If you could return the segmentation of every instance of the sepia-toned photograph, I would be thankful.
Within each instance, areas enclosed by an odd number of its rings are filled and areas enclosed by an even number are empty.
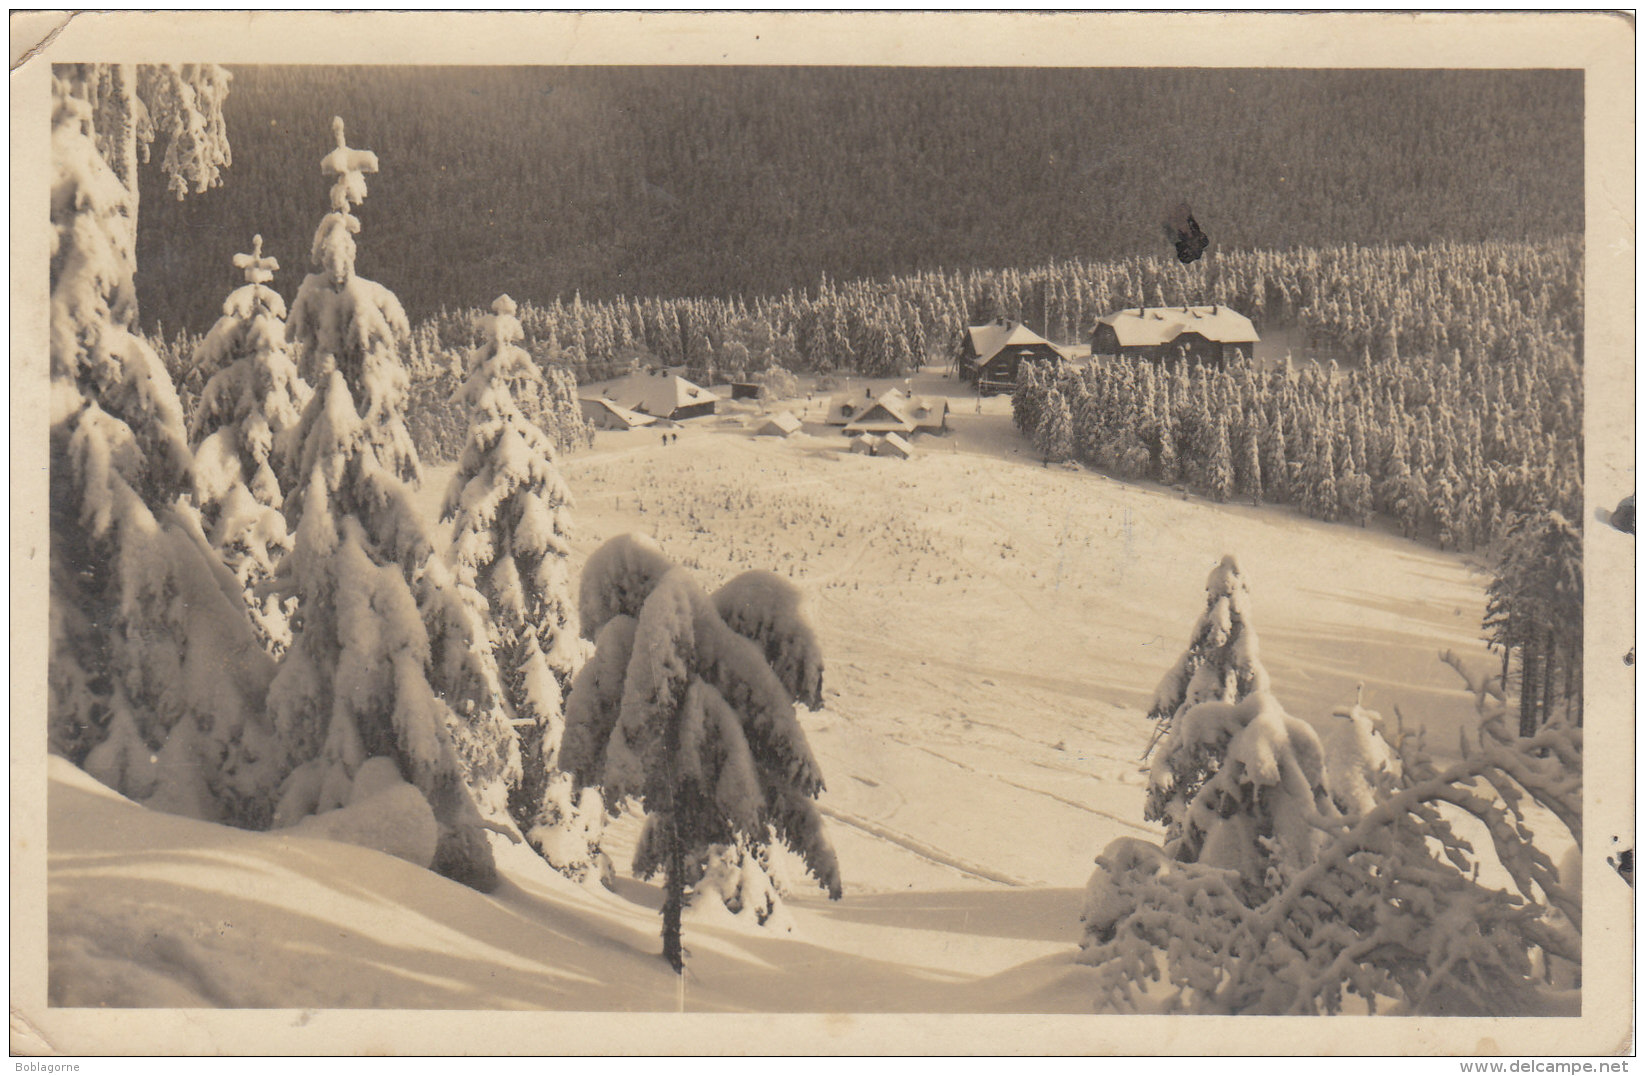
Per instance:
[[[186,14],[12,15],[12,1054],[339,1052],[1629,1053],[1634,998],[1634,22],[1623,15],[442,15]],[[776,1014],[774,1037],[726,1042],[714,1029],[735,1014]],[[702,1018],[663,1042],[655,1014]]]

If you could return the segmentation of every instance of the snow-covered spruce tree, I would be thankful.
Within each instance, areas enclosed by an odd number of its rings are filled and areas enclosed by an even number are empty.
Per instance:
[[[1529,736],[1559,713],[1578,726],[1582,723],[1582,667],[1583,553],[1581,529],[1556,509],[1542,506],[1515,516],[1499,546],[1484,622],[1492,648],[1502,652],[1505,676],[1517,665],[1519,730],[1522,736]]]
[[[1234,493],[1236,484],[1234,464],[1225,417],[1218,415],[1212,422],[1211,448],[1207,469],[1209,491],[1213,499],[1219,502],[1226,502]]]
[[[599,786],[609,810],[636,796],[648,815],[633,867],[642,878],[661,872],[664,880],[663,953],[675,971],[683,971],[681,921],[692,858],[716,845],[738,845],[755,852],[777,840],[797,853],[817,880],[836,900],[841,892],[838,865],[813,801],[824,786],[796,716],[795,701],[820,708],[823,661],[792,584],[768,572],[748,572],[732,580],[711,598],[648,539],[627,535],[611,539],[589,558],[582,577],[579,600],[582,631],[595,640],[595,654],[576,677],[568,702],[562,763],[582,784]]]
[[[1189,812],[1204,784],[1217,774],[1236,727],[1225,721],[1195,723],[1190,729],[1178,730],[1177,719],[1205,701],[1233,704],[1268,689],[1268,676],[1260,661],[1257,637],[1249,621],[1249,592],[1234,556],[1228,555],[1211,572],[1206,583],[1206,609],[1196,621],[1188,647],[1159,683],[1148,716],[1157,726],[1148,754],[1154,758],[1144,817],[1167,825],[1167,851],[1187,861],[1197,858],[1205,833],[1203,825],[1190,825]]]
[[[1312,451],[1302,472],[1300,500],[1305,513],[1328,522],[1338,519],[1340,500],[1337,490],[1337,471],[1334,441],[1322,424],[1313,437]]]
[[[503,695],[519,729],[522,775],[508,790],[508,810],[533,847],[556,869],[577,880],[598,880],[602,874],[599,840],[603,810],[597,802],[579,805],[570,775],[558,767],[564,727],[563,699],[582,657],[570,592],[569,553],[570,495],[557,468],[554,444],[516,405],[510,386],[542,377],[530,356],[520,345],[524,335],[513,300],[504,295],[480,325],[481,342],[468,359],[468,376],[459,394],[471,413],[467,444],[447,492],[442,513],[453,525],[451,557],[457,582],[483,596],[489,611],[488,642],[499,668]]]
[[[1276,861],[1268,886],[1254,892],[1237,873],[1206,863],[1178,863],[1157,846],[1128,837],[1112,842],[1101,856],[1088,888],[1080,962],[1099,968],[1100,1006],[1118,1010],[1149,1008],[1210,1013],[1323,1014],[1341,1012],[1346,994],[1357,994],[1372,1012],[1443,1015],[1544,1015],[1569,1010],[1570,996],[1559,997],[1581,960],[1580,855],[1567,855],[1557,867],[1544,849],[1581,838],[1581,730],[1554,726],[1517,742],[1498,720],[1483,725],[1481,750],[1444,769],[1435,766],[1413,737],[1401,737],[1396,765],[1376,767],[1364,809],[1312,820],[1319,842],[1311,861]],[[1488,849],[1476,849],[1457,834],[1448,818],[1461,813],[1476,819],[1490,839]],[[1555,832],[1538,834],[1528,825],[1527,804],[1542,808]],[[1168,982],[1169,997],[1145,997],[1142,983]],[[1494,862],[1502,888],[1482,883],[1480,867]]]
[[[1044,392],[1035,363],[1029,359],[1020,363],[1012,399],[1013,422],[1018,431],[1030,438],[1036,436],[1041,421],[1044,401]]]
[[[163,135],[162,169],[166,175],[168,191],[181,200],[188,192],[201,193],[221,184],[221,173],[232,161],[223,111],[231,80],[230,72],[215,64],[129,64],[85,63],[53,65],[53,77],[68,86],[67,92],[86,105],[96,151],[127,193],[127,210],[123,222],[126,246],[134,251],[139,198],[138,165],[148,163],[153,141]]]
[[[350,211],[366,197],[365,174],[377,171],[376,155],[347,147],[341,120],[333,120],[337,146],[322,161],[322,174],[332,178],[331,209],[316,233],[310,256],[317,268],[301,284],[287,325],[289,338],[302,342],[314,395],[286,441],[287,466],[295,478],[285,500],[296,543],[279,571],[284,591],[298,599],[297,625],[269,692],[269,708],[289,772],[274,821],[285,825],[352,803],[356,775],[370,758],[384,757],[423,795],[439,827],[430,866],[444,875],[485,890],[495,885],[495,866],[485,833],[500,823],[483,819],[466,778],[518,771],[518,754],[499,700],[479,603],[461,593],[433,549],[405,485],[418,477],[419,463],[403,422],[407,379],[396,350],[410,333],[404,312],[391,291],[354,273],[355,241],[360,224]]]
[[[245,285],[231,293],[223,307],[223,314],[193,353],[189,376],[205,383],[188,429],[196,456],[193,491],[213,544],[244,589],[254,624],[267,647],[277,656],[290,642],[288,611],[274,594],[261,592],[279,560],[292,546],[282,513],[283,497],[275,468],[274,447],[278,438],[297,423],[311,393],[287,352],[284,301],[269,286],[279,262],[262,254],[262,236],[254,236],[251,253],[235,255],[234,264],[243,272]]]
[[[1263,496],[1262,443],[1259,414],[1255,409],[1247,411],[1240,425],[1240,441],[1236,461],[1237,485],[1240,493],[1250,497],[1253,505],[1261,505]]]
[[[762,394],[765,399],[773,400],[792,399],[800,394],[799,380],[785,368],[779,365],[771,365],[753,376],[753,380],[762,386]]]
[[[577,379],[569,369],[554,364],[538,363],[539,379],[524,382],[518,386],[516,401],[523,415],[547,435],[559,451],[569,453],[591,446],[595,429],[582,412],[578,397]]]
[[[1073,446],[1073,420],[1067,400],[1055,386],[1046,390],[1040,407],[1041,417],[1034,435],[1036,448],[1046,463],[1061,463],[1071,458]]]
[[[185,498],[194,468],[176,392],[156,354],[130,328],[135,319],[133,226],[135,175],[123,182],[99,148],[112,140],[95,128],[93,116],[108,109],[107,70],[91,64],[54,68],[51,147],[50,374],[50,648],[48,672],[49,749],[71,759],[107,785],[154,808],[251,826],[265,819],[274,782],[261,703],[273,666],[254,634],[236,581],[209,548],[198,513]],[[119,97],[130,116],[139,103],[128,86]]]
[[[1150,805],[1162,793],[1175,810],[1166,811],[1165,820],[1182,834],[1172,850],[1179,859],[1237,872],[1242,892],[1262,893],[1271,882],[1273,869],[1281,865],[1295,867],[1312,862],[1320,840],[1319,820],[1335,816],[1327,787],[1323,748],[1311,726],[1287,713],[1270,692],[1259,689],[1235,703],[1212,700],[1194,705],[1177,716],[1150,774]],[[1201,772],[1209,773],[1190,796],[1178,781],[1186,760],[1191,781]]]

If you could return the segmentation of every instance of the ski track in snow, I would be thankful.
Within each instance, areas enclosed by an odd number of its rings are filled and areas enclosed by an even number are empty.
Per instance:
[[[855,816],[821,802],[817,809],[824,815],[903,848],[931,862],[949,867],[977,878],[1016,888],[1043,887],[1044,883],[1023,881],[954,856],[916,839],[865,819]]]

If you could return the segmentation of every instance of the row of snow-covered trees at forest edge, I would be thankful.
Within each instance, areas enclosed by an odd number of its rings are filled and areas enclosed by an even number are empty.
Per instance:
[[[627,297],[520,304],[526,347],[539,361],[566,367],[584,382],[619,375],[635,362],[686,365],[699,383],[752,374],[774,365],[801,372],[901,376],[926,363],[949,359],[967,326],[1001,316],[1024,322],[1050,339],[1070,343],[1087,340],[1098,318],[1129,306],[1231,305],[1266,326],[1295,326],[1320,347],[1347,357],[1445,356],[1460,349],[1466,362],[1499,359],[1518,342],[1571,351],[1581,338],[1581,241],[1451,243],[1428,246],[1353,246],[1277,251],[1216,250],[1190,267],[1167,255],[1106,261],[1066,260],[1025,268],[920,271],[884,279],[820,280],[817,287],[749,297]],[[448,347],[468,331],[468,313],[444,310],[427,319],[439,347]]]
[[[1099,856],[1088,887],[1080,962],[1097,967],[1103,1008],[1315,1015],[1341,1011],[1350,992],[1371,1010],[1454,1015],[1546,1012],[1544,992],[1576,986],[1580,959],[1581,730],[1556,722],[1529,739],[1514,739],[1488,684],[1478,695],[1482,721],[1477,745],[1452,766],[1437,768],[1420,744],[1357,702],[1328,719],[1322,732],[1285,712],[1261,667],[1246,583],[1231,556],[1210,573],[1206,610],[1196,623],[1188,650],[1162,680],[1150,714],[1158,721],[1145,815],[1166,825],[1164,845],[1120,837]],[[1453,824],[1471,816],[1489,838],[1489,848],[1475,849]],[[1565,841],[1574,846],[1557,866],[1543,850]],[[1497,887],[1481,883],[1481,868],[1502,876]]]
[[[215,183],[226,156],[219,110],[228,75],[214,67],[138,69],[72,65],[54,68],[51,302],[51,625],[49,745],[114,788],[153,807],[251,827],[296,824],[320,814],[331,832],[398,804],[399,852],[482,888],[495,878],[488,833],[509,831],[509,794],[525,783],[484,597],[434,549],[407,496],[419,466],[404,425],[406,377],[396,354],[409,329],[392,293],[354,273],[358,207],[376,157],[347,147],[341,123],[321,171],[332,179],[331,205],[310,252],[317,269],[302,282],[287,325],[283,301],[269,286],[277,264],[254,247],[235,261],[245,278],[194,358],[200,403],[187,430],[176,392],[154,353],[132,332],[134,179],[113,169],[158,124],[170,134],[166,166],[196,191]],[[531,584],[564,587],[564,545],[532,531],[529,517],[514,549],[539,552]],[[480,360],[473,396],[504,373]],[[554,465],[540,435],[526,449]],[[554,719],[539,709],[528,715],[534,726]],[[518,450],[496,469],[521,466]],[[539,599],[530,614],[555,611]]]
[[[1129,306],[1232,305],[1265,327],[1297,327],[1319,349],[1376,362],[1404,356],[1446,356],[1458,349],[1466,362],[1502,360],[1510,347],[1530,344],[1567,353],[1580,348],[1581,243],[1574,239],[1533,243],[1489,243],[1215,252],[1186,268],[1169,255],[1106,261],[1067,260],[1030,268],[930,270],[878,280],[821,280],[816,288],[752,297],[573,299],[521,306],[526,348],[542,361],[564,366],[584,381],[613,377],[637,361],[685,365],[700,383],[752,374],[774,365],[801,372],[901,376],[923,364],[951,358],[967,326],[1002,316],[1022,321],[1052,340],[1071,344],[1088,340],[1097,319]],[[466,332],[466,314],[442,311],[427,322],[446,343]]]
[[[1497,563],[1487,630],[1505,665],[1521,672],[1521,726],[1528,734],[1557,713],[1581,721],[1581,514],[1581,375],[1572,353],[1528,343],[1507,348],[1500,359],[1468,364],[1458,351],[1442,364],[1398,357],[1347,371],[1315,364],[1260,372],[1249,359],[1222,369],[1179,363],[1164,366],[1144,360],[1110,359],[1060,370],[1025,362],[1012,400],[1014,420],[1048,462],[1071,459],[1124,476],[1185,485],[1219,500],[1290,503],[1316,518],[1366,524],[1376,512],[1396,520],[1407,536],[1432,536],[1443,548],[1486,549]]]

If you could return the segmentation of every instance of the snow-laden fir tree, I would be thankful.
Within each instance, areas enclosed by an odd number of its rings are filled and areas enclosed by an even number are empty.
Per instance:
[[[117,97],[128,120],[141,103],[127,84],[118,95],[107,86],[111,71],[92,64],[54,68],[51,144],[50,377],[50,650],[48,674],[48,745],[117,791],[157,809],[253,826],[264,820],[275,780],[261,701],[273,670],[246,614],[239,584],[210,549],[198,513],[186,498],[194,464],[175,391],[157,355],[134,333],[134,176],[119,177],[100,148],[130,142],[97,130],[92,117],[109,113],[109,94]]]
[[[1036,447],[1045,463],[1059,463],[1067,460],[1072,456],[1073,442],[1073,419],[1067,400],[1057,388],[1051,387],[1045,391],[1040,406],[1040,418],[1034,433]]]
[[[95,148],[113,175],[126,189],[127,211],[121,224],[127,229],[126,245],[134,251],[139,200],[138,167],[149,162],[153,142],[160,137],[164,147],[161,164],[169,192],[180,200],[188,193],[202,193],[221,184],[221,172],[232,160],[223,111],[231,80],[230,72],[215,64],[129,64],[83,63],[53,65],[53,75],[70,87],[71,94],[86,105]]]
[[[1221,502],[1228,501],[1235,491],[1235,475],[1234,462],[1229,439],[1226,419],[1219,414],[1211,423],[1211,450],[1207,471],[1209,490],[1214,500]]]
[[[445,498],[442,516],[453,524],[451,558],[458,583],[481,594],[488,607],[488,641],[499,667],[503,692],[519,732],[523,774],[506,789],[510,814],[533,847],[560,872],[580,881],[601,877],[599,838],[604,811],[592,792],[579,804],[571,776],[558,766],[564,727],[564,697],[583,656],[570,591],[570,495],[558,470],[553,442],[518,410],[511,385],[541,378],[537,367],[520,344],[524,335],[513,300],[503,295],[493,304],[493,313],[480,321],[480,344],[468,357],[468,376],[459,394],[471,413],[468,441]]]
[[[1261,474],[1264,493],[1270,501],[1283,502],[1290,499],[1291,491],[1288,481],[1287,437],[1284,412],[1276,408],[1272,413],[1262,432],[1261,457]]]
[[[1583,542],[1581,529],[1556,509],[1543,506],[1515,517],[1500,547],[1488,593],[1487,613],[1484,622],[1492,648],[1502,653],[1504,681],[1517,665],[1519,734],[1528,737],[1558,714],[1574,724],[1582,725],[1583,589]]]
[[[279,262],[262,254],[262,236],[254,236],[251,252],[235,255],[234,263],[243,273],[245,285],[231,293],[223,306],[223,313],[193,353],[189,376],[205,383],[190,421],[189,435],[196,455],[193,490],[213,544],[245,591],[259,635],[276,655],[290,642],[288,612],[277,597],[261,588],[292,544],[281,510],[284,501],[276,471],[275,442],[296,425],[311,393],[287,351],[284,301],[269,286]]]
[[[1301,477],[1300,498],[1303,509],[1308,515],[1330,522],[1338,518],[1340,500],[1337,490],[1337,466],[1333,439],[1326,430],[1326,421],[1323,417],[1313,439],[1312,450],[1308,457]]]
[[[1018,367],[1017,379],[1012,398],[1013,422],[1018,431],[1029,437],[1035,436],[1041,422],[1044,400],[1044,388],[1041,383],[1036,364],[1030,360],[1023,360]]]
[[[641,876],[664,875],[663,953],[677,972],[683,969],[681,922],[692,859],[716,845],[739,845],[753,851],[779,841],[797,853],[832,898],[842,892],[837,862],[814,802],[824,784],[796,715],[795,702],[821,707],[822,659],[793,585],[769,572],[744,572],[711,597],[648,540],[627,534],[608,541],[588,559],[579,589],[581,630],[595,641],[595,654],[576,677],[568,702],[562,764],[585,784],[598,785],[611,809],[636,796],[649,817],[635,854],[634,871]],[[715,874],[708,883],[723,897],[724,881]]]
[[[1334,816],[1324,766],[1324,750],[1312,726],[1287,713],[1268,690],[1256,690],[1237,702],[1207,701],[1192,705],[1177,715],[1150,773],[1149,806],[1163,799],[1167,807],[1160,815],[1180,838],[1166,846],[1178,859],[1236,872],[1243,892],[1262,892],[1277,865],[1301,866],[1313,861],[1321,838],[1317,820]]]
[[[1251,598],[1235,557],[1227,555],[1209,575],[1206,586],[1206,608],[1196,622],[1187,648],[1159,683],[1148,715],[1157,725],[1148,753],[1153,759],[1144,817],[1167,825],[1167,850],[1188,861],[1196,858],[1205,835],[1204,826],[1191,822],[1190,811],[1201,789],[1220,769],[1234,726],[1226,722],[1196,723],[1190,728],[1178,729],[1178,719],[1203,702],[1233,704],[1268,690],[1268,676],[1261,663],[1257,637],[1249,619]]]
[[[1418,737],[1398,736],[1394,748],[1368,732],[1381,718],[1357,705],[1345,714],[1354,724],[1341,745],[1327,739],[1325,779],[1334,804],[1294,823],[1311,831],[1311,855],[1272,856],[1263,887],[1223,864],[1180,862],[1158,846],[1131,838],[1116,839],[1099,857],[1087,891],[1080,962],[1098,968],[1099,1006],[1109,1009],[1303,1015],[1340,1013],[1350,993],[1373,1013],[1452,1015],[1545,1015],[1575,1011],[1572,991],[1580,961],[1581,730],[1555,726],[1516,742],[1498,717],[1481,725],[1481,749],[1442,769],[1425,752]],[[1280,743],[1269,743],[1262,755],[1276,774],[1310,765],[1302,755]],[[1488,839],[1478,847],[1456,832],[1454,820],[1467,817]],[[1549,850],[1570,847],[1557,866]]]
[[[1336,485],[1339,501],[1337,518],[1363,526],[1367,525],[1373,513],[1374,487],[1370,477],[1357,469],[1351,453],[1343,455],[1341,469]]]
[[[467,780],[471,773],[518,772],[518,757],[500,702],[480,604],[462,593],[433,549],[405,482],[418,478],[419,463],[403,421],[407,379],[397,351],[410,332],[403,310],[391,291],[354,273],[355,239],[361,224],[351,211],[366,195],[365,174],[377,171],[376,155],[348,147],[341,119],[333,121],[337,146],[322,161],[322,173],[332,179],[331,209],[318,228],[310,254],[317,270],[305,277],[291,311],[287,336],[301,342],[314,395],[287,441],[287,466],[294,479],[285,500],[296,543],[280,569],[284,591],[299,600],[298,625],[269,692],[269,710],[290,770],[277,808],[277,825],[351,804],[359,771],[371,758],[385,757],[426,800],[439,827],[431,866],[447,876],[485,890],[495,884],[495,868],[486,833],[507,823],[483,819]]]

